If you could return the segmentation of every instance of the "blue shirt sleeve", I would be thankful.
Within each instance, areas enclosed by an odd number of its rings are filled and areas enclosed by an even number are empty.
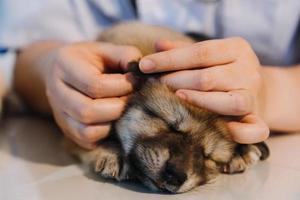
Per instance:
[[[3,54],[7,53],[8,52],[8,48],[4,48],[0,47],[0,55]]]

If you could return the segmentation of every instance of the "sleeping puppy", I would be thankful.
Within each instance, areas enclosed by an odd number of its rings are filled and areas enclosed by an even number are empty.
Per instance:
[[[254,165],[260,160],[265,160],[269,155],[269,150],[265,143],[249,144],[251,145],[238,144],[231,139],[226,123],[231,120],[238,120],[238,118],[220,115],[187,103],[175,96],[174,91],[154,77],[142,74],[139,70],[137,62],[131,62],[128,67],[141,81],[140,86],[132,96],[121,118],[114,123],[110,137],[100,142],[96,149],[91,151],[84,150],[68,141],[68,148],[71,153],[76,156],[85,164],[89,165],[94,172],[104,178],[114,179],[118,181],[130,179],[138,180],[153,191],[164,191],[172,193],[180,193],[188,191],[202,184],[208,183],[220,173],[239,173]],[[102,33],[99,40],[116,44],[137,46],[144,55],[155,53],[154,42],[161,38],[172,40],[181,40],[189,42],[194,42],[191,38],[179,33],[162,27],[146,25],[135,22],[127,22],[112,27]]]

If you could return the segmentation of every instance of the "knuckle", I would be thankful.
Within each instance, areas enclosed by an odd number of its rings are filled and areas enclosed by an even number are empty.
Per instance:
[[[264,141],[268,138],[270,134],[270,130],[268,126],[264,122],[262,123],[260,128],[261,128],[260,140],[263,141]]]
[[[203,73],[199,73],[198,77],[197,75],[196,88],[202,91],[208,91],[213,89],[214,82],[210,73],[206,72],[205,73],[201,72]]]
[[[79,121],[83,123],[88,124],[92,123],[93,117],[93,110],[88,106],[80,106],[82,107],[78,107],[75,111]]]
[[[97,139],[96,135],[99,134],[96,130],[90,127],[87,126],[83,128],[82,127],[81,134],[83,138],[86,142],[93,142],[97,141]]]
[[[250,95],[248,95],[244,93],[234,93],[233,97],[234,99],[233,109],[233,113],[237,114],[238,115],[243,115],[247,114],[251,112],[252,106]]]
[[[53,53],[53,57],[52,70],[53,72],[57,72],[61,71],[62,68],[66,68],[65,67],[64,63],[69,59],[70,55],[70,47],[68,46],[63,46],[58,49]]]
[[[245,49],[251,49],[251,47],[247,40],[242,37],[233,37],[232,39],[240,48]]]
[[[91,79],[87,85],[86,83],[86,91],[87,95],[91,97],[92,98],[101,98],[103,95],[103,88],[104,88],[103,84],[99,78],[97,80],[95,79]]]
[[[262,141],[263,141],[267,140],[269,136],[270,132],[269,128],[266,126],[265,127],[262,133],[262,139],[261,137]]]

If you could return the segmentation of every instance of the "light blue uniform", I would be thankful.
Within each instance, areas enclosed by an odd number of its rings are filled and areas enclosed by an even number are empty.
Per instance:
[[[203,33],[210,37],[219,38],[234,36],[241,36],[249,41],[259,57],[262,64],[285,66],[300,63],[300,28],[299,24],[300,14],[300,0],[136,0],[137,10],[136,14],[130,0],[9,0],[0,0],[0,48],[19,48],[33,41],[44,39],[57,39],[69,42],[94,39],[103,29],[117,22],[124,20],[131,20],[138,19],[146,23],[153,24],[157,24],[171,27],[179,31]]]

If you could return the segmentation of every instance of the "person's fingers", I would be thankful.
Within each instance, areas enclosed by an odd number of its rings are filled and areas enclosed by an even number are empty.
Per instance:
[[[91,142],[88,142],[84,140],[80,137],[80,134],[72,132],[71,129],[73,130],[73,128],[71,128],[69,123],[67,123],[65,117],[66,117],[65,114],[64,114],[54,106],[52,108],[53,115],[56,122],[60,128],[64,135],[76,143],[80,146],[87,149],[92,149],[96,147],[95,143]]]
[[[119,118],[124,108],[126,103],[126,99],[122,98],[112,98],[96,99],[94,100],[87,97],[73,89],[69,87],[62,82],[57,82],[50,91],[47,91],[48,98],[57,106],[61,109],[80,122],[87,124],[93,124],[98,123],[109,122],[115,120]]]
[[[120,98],[107,98],[103,99],[99,99],[93,100],[89,103],[85,105],[81,105],[86,107],[84,108],[76,109],[72,112],[73,111],[70,111],[76,119],[83,123],[88,124],[94,124],[104,122],[108,122],[113,121],[117,119],[121,116],[122,112],[124,109],[126,104],[125,101]]]
[[[91,67],[88,68],[85,66],[82,67],[78,65],[76,69],[69,70],[62,75],[62,79],[69,85],[92,98],[99,98],[110,97],[123,96],[128,94],[133,91],[134,79],[130,73],[124,74],[100,74],[100,72],[95,69]]]
[[[107,137],[111,127],[111,123],[105,123],[93,125],[87,125],[80,122],[79,122],[70,116],[68,114],[64,113],[64,121],[65,119],[70,134],[71,134],[78,140],[85,141],[83,142],[89,143],[93,143],[106,137]]]
[[[182,48],[172,49],[168,51],[161,52],[149,55],[142,58],[140,62],[140,69],[145,73],[152,73],[170,71],[199,68],[207,67],[226,64],[233,62],[238,58],[240,51],[237,49],[246,48],[251,49],[246,41],[242,39],[238,38],[227,38],[229,39],[215,40],[209,40],[202,42],[196,43]]]
[[[248,90],[235,90],[227,92],[206,92],[191,90],[181,89],[176,91],[176,95],[185,100],[199,107],[202,107],[217,113],[224,115],[230,115],[237,116],[244,115],[248,114],[252,112],[254,108],[254,100],[251,94]]]
[[[171,49],[184,47],[191,44],[193,43],[191,42],[180,40],[173,41],[165,39],[159,39],[155,44],[155,48],[157,52],[171,50]]]
[[[244,144],[251,144],[261,142],[267,139],[269,135],[270,131],[267,125],[257,116],[251,114],[244,117],[243,118],[241,122],[237,122],[233,121],[228,123],[228,127],[232,137],[234,141]]]
[[[141,52],[135,47],[133,46],[119,45],[115,45],[110,43],[96,42],[93,42],[89,43],[90,47],[95,50],[95,54],[96,52],[101,58],[105,65],[109,66],[113,69],[121,69],[126,70],[127,64],[132,61],[136,61],[140,59],[142,56]]]
[[[132,91],[134,82],[130,73],[124,74],[118,74],[114,73],[108,74],[102,74],[109,67],[106,67],[107,63],[115,64],[116,66],[123,62],[127,62],[132,59],[136,59],[137,56],[131,55],[132,53],[123,53],[124,49],[129,49],[128,52],[130,52],[130,48],[121,47],[104,43],[84,43],[79,50],[77,48],[65,47],[66,49],[60,50],[58,60],[55,64],[54,71],[63,80],[74,88],[91,97],[94,98],[113,97],[126,95]],[[110,58],[106,57],[109,51],[117,51]],[[115,60],[118,58],[111,58],[119,53],[123,54],[118,56],[119,60]],[[100,54],[106,54],[101,58]],[[87,49],[82,50],[83,46]]]
[[[205,91],[226,91],[242,89],[248,87],[248,84],[240,73],[240,70],[235,70],[234,66],[228,65],[222,65],[224,66],[219,66],[208,68],[197,70],[186,70],[178,71],[161,76],[161,81],[176,90],[181,89],[185,89]]]

